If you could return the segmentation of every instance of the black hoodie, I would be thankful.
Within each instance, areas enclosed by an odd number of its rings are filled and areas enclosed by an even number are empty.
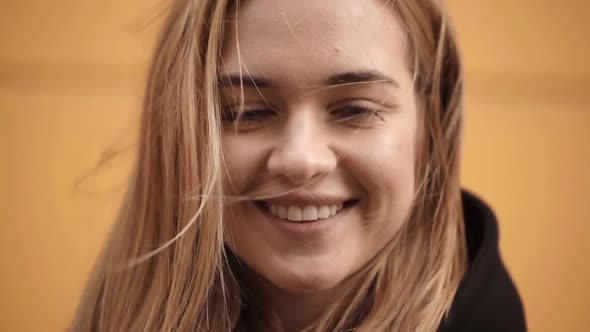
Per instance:
[[[454,299],[448,319],[441,324],[438,332],[520,332],[527,331],[522,303],[516,288],[503,263],[498,250],[498,226],[493,212],[484,202],[466,191],[462,191],[462,198],[468,248],[469,266]]]

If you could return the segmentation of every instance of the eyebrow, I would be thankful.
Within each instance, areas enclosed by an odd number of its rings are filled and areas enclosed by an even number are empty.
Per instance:
[[[381,83],[391,85],[399,88],[400,84],[393,78],[381,72],[372,70],[365,70],[361,71],[352,71],[331,75],[323,81],[323,86],[331,87],[372,83]],[[251,75],[247,76],[241,76],[237,74],[228,73],[230,74],[222,74],[217,83],[221,86],[240,86],[243,84],[244,87],[270,88],[278,86],[275,81],[264,77]]]

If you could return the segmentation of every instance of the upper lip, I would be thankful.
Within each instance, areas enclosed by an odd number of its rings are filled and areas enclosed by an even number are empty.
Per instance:
[[[336,205],[350,200],[354,200],[354,197],[346,196],[341,196],[325,194],[315,193],[293,193],[262,200],[261,201],[268,204],[281,205],[311,206],[312,205],[318,206],[325,205]]]

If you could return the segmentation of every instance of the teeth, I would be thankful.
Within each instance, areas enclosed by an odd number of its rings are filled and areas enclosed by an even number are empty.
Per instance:
[[[293,206],[290,206],[288,209],[288,215],[287,219],[293,221],[301,221],[302,217],[302,212],[301,208]]]
[[[317,220],[318,218],[318,209],[314,206],[308,206],[304,208],[303,207],[302,216],[302,220],[308,221]]]
[[[337,210],[338,207],[335,205],[333,205],[329,207],[330,209],[330,215],[332,215],[336,214]]]
[[[343,203],[335,205],[309,206],[302,207],[296,206],[287,206],[271,204],[266,204],[270,212],[274,215],[282,219],[286,219],[292,221],[311,221],[321,219],[326,219],[337,214],[343,207]]]
[[[329,206],[320,206],[320,207],[318,210],[318,218],[320,219],[324,219],[329,218],[331,209],[330,208]]]
[[[287,219],[288,215],[288,211],[286,207],[284,206],[278,206],[277,210],[277,214],[274,215],[278,215],[279,218],[283,219]]]

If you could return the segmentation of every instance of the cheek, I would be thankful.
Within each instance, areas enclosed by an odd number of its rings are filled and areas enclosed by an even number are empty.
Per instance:
[[[238,195],[247,194],[248,185],[255,182],[255,177],[259,174],[264,161],[264,156],[266,149],[264,140],[260,141],[251,139],[245,137],[232,134],[228,134],[224,136],[222,143],[223,147],[224,163],[225,167],[223,171],[224,172],[225,186],[226,193],[232,195]]]
[[[364,138],[358,137],[356,141],[359,145],[349,154],[357,156],[351,163],[350,167],[355,170],[356,177],[366,192],[367,199],[366,214],[364,218],[364,224],[374,229],[374,236],[383,236],[389,239],[399,230],[408,215],[411,208],[415,190],[415,162],[416,146],[414,125],[402,128],[382,130],[377,133],[367,133]]]
[[[238,136],[230,135],[225,135],[222,142],[223,146],[224,164],[223,174],[224,184],[224,210],[225,234],[226,242],[232,243],[232,246],[236,244],[236,237],[230,234],[240,234],[239,226],[241,226],[236,216],[244,215],[244,206],[240,202],[244,195],[247,195],[247,189],[249,181],[256,172],[256,162],[257,158],[253,158],[259,149],[251,149],[253,145],[246,142]]]
[[[226,243],[230,245],[240,257],[249,264],[261,258],[259,254],[261,250],[268,252],[275,248],[277,244],[272,241],[273,237],[269,235],[269,230],[258,222],[253,206],[244,202],[244,200],[259,199],[267,192],[263,185],[269,176],[265,172],[267,157],[273,147],[268,144],[272,141],[259,136],[249,135],[238,135],[230,132],[224,134],[222,143],[225,167],[223,171],[225,200],[224,201],[224,235]],[[266,264],[250,264],[256,266],[261,266]]]

